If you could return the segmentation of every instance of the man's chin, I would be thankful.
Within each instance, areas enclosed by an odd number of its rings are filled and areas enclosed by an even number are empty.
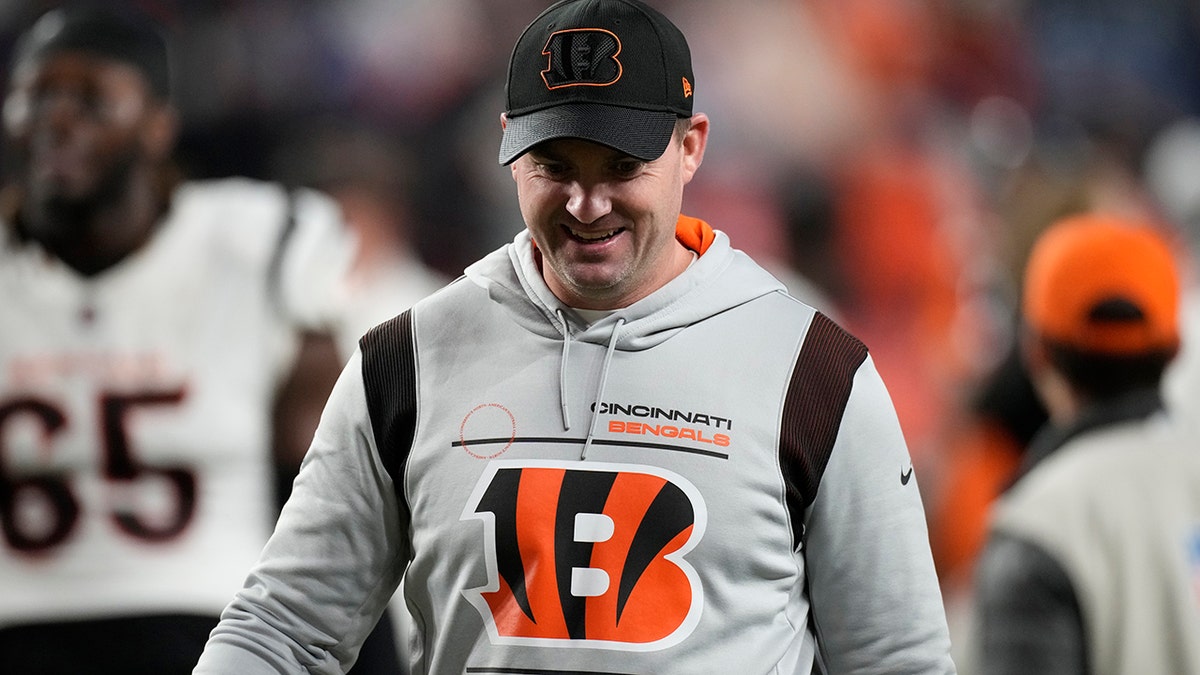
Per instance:
[[[621,280],[611,269],[602,269],[600,265],[576,265],[569,276],[572,287],[582,294],[600,296],[615,295]]]
[[[54,202],[77,202],[84,201],[91,190],[81,185],[80,181],[68,179],[64,177],[49,177],[35,182],[29,191],[30,197],[40,203],[47,204]]]
[[[76,191],[58,190],[31,193],[31,205],[46,217],[59,222],[68,222],[81,218],[91,210],[94,201],[89,194]]]
[[[622,299],[628,291],[620,282],[607,277],[605,278],[580,278],[572,279],[570,290],[577,298],[577,304],[573,305],[585,308],[612,308],[619,305]]]

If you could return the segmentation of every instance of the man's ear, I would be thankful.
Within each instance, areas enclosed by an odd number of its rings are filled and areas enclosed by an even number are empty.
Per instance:
[[[1019,330],[1018,338],[1020,354],[1022,365],[1028,373],[1032,374],[1049,366],[1049,357],[1045,346],[1041,339],[1028,326],[1022,326]]]
[[[691,124],[683,139],[682,146],[683,178],[685,184],[690,181],[702,163],[706,147],[709,130],[709,119],[705,113],[695,113],[690,120]]]
[[[1024,328],[1020,336],[1020,344],[1022,363],[1031,385],[1049,416],[1054,422],[1061,425],[1070,423],[1078,413],[1081,403],[1074,389],[1064,375],[1054,364],[1045,341],[1028,328]]]
[[[506,129],[507,123],[507,114],[503,112],[500,115],[500,121],[502,130]]]
[[[174,107],[168,104],[158,104],[148,111],[141,135],[143,148],[147,157],[156,163],[166,160],[173,152],[180,128],[180,121],[178,113]]]

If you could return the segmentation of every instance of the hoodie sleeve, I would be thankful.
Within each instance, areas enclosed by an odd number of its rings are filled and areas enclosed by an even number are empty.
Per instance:
[[[813,618],[821,657],[829,673],[924,673],[955,673],[944,608],[929,546],[925,516],[912,465],[892,402],[870,356],[856,370],[837,436],[811,506],[806,513],[802,550],[806,563]]]
[[[356,351],[337,382],[278,524],[260,559],[215,628],[194,673],[198,675],[250,675],[287,672],[340,673],[352,665],[362,643],[380,617],[400,580],[407,538],[391,478],[376,450],[362,373],[362,354]]]

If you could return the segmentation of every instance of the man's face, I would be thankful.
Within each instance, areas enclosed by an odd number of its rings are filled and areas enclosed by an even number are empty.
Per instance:
[[[602,145],[576,139],[551,140],[537,146],[511,164],[522,214],[542,257],[543,275],[550,289],[569,306],[587,309],[611,309],[624,307],[652,293],[679,273],[691,257],[675,240],[675,227],[681,207],[683,189],[701,162],[708,121],[695,119],[682,144],[675,138],[661,157],[648,163]]]
[[[117,190],[144,153],[143,129],[157,103],[150,97],[143,75],[132,65],[88,53],[64,51],[26,62],[17,67],[4,107],[4,124],[26,189],[33,205],[57,202],[78,203],[105,199],[107,192]]]

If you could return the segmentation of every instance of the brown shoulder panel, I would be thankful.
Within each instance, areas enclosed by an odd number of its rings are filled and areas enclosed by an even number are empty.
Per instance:
[[[799,546],[802,534],[803,512],[813,501],[837,437],[851,390],[855,373],[868,356],[866,346],[823,314],[816,313],[805,339],[791,376],[782,414],[779,454],[793,526],[793,547]]]
[[[362,358],[362,372],[368,408],[374,435],[381,461],[392,478],[401,506],[405,504],[403,492],[403,470],[414,439],[417,409],[415,344],[410,311],[406,311],[398,316],[371,329],[359,341]]]

